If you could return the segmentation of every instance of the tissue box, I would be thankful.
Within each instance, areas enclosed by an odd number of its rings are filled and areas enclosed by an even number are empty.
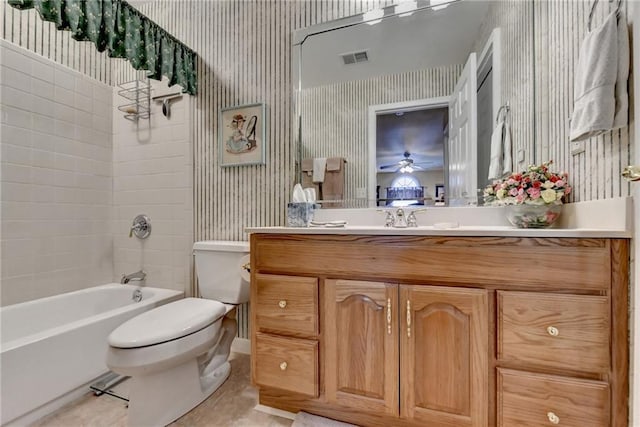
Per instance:
[[[315,205],[314,203],[297,202],[293,203],[288,203],[287,208],[287,226],[292,227],[308,227],[310,222],[313,220]]]

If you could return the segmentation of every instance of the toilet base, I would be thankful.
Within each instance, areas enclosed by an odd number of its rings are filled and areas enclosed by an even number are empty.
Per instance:
[[[225,381],[229,377],[231,368],[228,358],[230,346],[237,329],[235,320],[225,318],[222,327],[222,335],[217,345],[204,357],[194,358],[171,368],[146,375],[132,376],[131,381],[130,401],[128,411],[128,425],[132,427],[154,427],[167,425],[184,415],[214,393]]]

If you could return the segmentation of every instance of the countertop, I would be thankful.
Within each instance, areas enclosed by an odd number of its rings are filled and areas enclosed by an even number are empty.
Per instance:
[[[613,229],[563,228],[533,229],[522,229],[506,226],[462,226],[455,228],[438,229],[431,226],[422,226],[410,228],[399,228],[375,226],[356,226],[348,225],[344,227],[263,227],[247,228],[246,233],[283,234],[327,235],[358,235],[437,236],[474,236],[497,237],[542,237],[553,238],[557,237],[572,238],[631,238],[631,232],[625,230]]]
[[[337,235],[460,236],[510,237],[567,238],[633,238],[633,201],[631,197],[617,198],[574,203],[563,205],[563,211],[557,223],[546,229],[522,229],[511,226],[506,219],[504,210],[493,207],[451,207],[422,209],[417,215],[419,227],[407,228],[384,227],[384,210],[376,209],[321,209],[315,212],[315,220],[326,222],[330,221],[343,220],[347,222],[346,227],[286,227],[282,226],[245,228],[247,233],[328,235]],[[454,228],[439,228],[432,225],[441,223],[457,223],[461,226]],[[405,213],[412,209],[406,208]]]

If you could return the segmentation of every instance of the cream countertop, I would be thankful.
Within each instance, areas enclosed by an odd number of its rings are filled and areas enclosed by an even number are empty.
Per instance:
[[[247,233],[296,234],[373,235],[456,236],[534,237],[603,238],[631,238],[633,234],[633,225],[632,198],[619,198],[568,204],[563,206],[563,212],[557,224],[547,229],[521,229],[508,225],[503,209],[482,207],[448,208],[429,208],[424,212],[418,214],[418,228],[384,228],[384,216],[375,209],[322,209],[317,211],[315,219],[321,221],[345,220],[349,223],[342,228],[319,227],[254,227],[245,229]],[[460,227],[440,229],[432,226],[442,222],[458,222]]]

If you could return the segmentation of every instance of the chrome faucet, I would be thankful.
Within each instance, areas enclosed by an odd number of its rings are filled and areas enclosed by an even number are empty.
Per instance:
[[[406,228],[407,226],[407,218],[406,218],[404,210],[402,208],[398,208],[395,214],[395,223],[392,227],[399,228]]]
[[[142,281],[146,278],[146,273],[142,270],[141,270],[134,273],[128,274],[129,275],[125,274],[122,275],[120,283],[122,284],[126,284],[130,282],[131,281]]]

